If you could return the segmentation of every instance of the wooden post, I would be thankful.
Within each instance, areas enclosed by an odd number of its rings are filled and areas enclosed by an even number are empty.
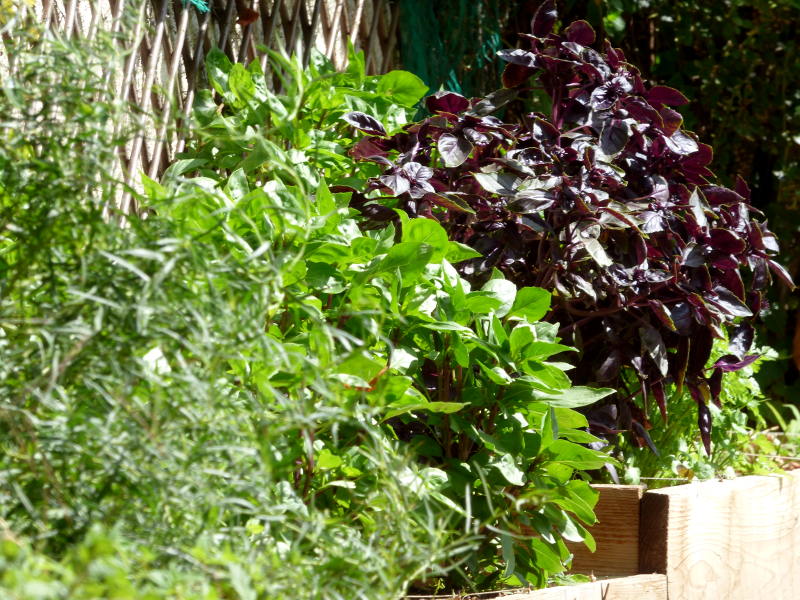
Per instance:
[[[667,600],[667,583],[664,575],[656,574],[637,575],[569,586],[556,587],[524,593],[500,596],[497,600]]]
[[[711,481],[646,492],[642,501],[640,532],[640,572],[658,572],[667,575],[669,600],[715,599],[736,600],[795,600],[800,597],[800,473],[793,472],[784,475],[746,477],[727,481]]]
[[[590,532],[595,539],[597,547],[594,553],[590,552],[583,543],[568,543],[568,547],[574,555],[571,572],[604,577],[634,575],[639,573],[639,536],[640,502],[643,491],[642,486],[624,485],[594,485],[593,487],[600,495],[595,511],[599,522],[590,528]]]

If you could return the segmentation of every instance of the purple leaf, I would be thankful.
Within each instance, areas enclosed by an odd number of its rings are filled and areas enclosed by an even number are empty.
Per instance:
[[[730,230],[715,228],[710,230],[710,236],[711,244],[714,250],[727,254],[738,254],[742,252],[746,249],[746,242]]]
[[[736,295],[737,298],[744,301],[746,294],[744,284],[737,268],[735,266],[733,269],[723,270],[721,272],[718,276],[718,281],[720,281],[722,285]],[[713,265],[717,266],[717,261],[715,260]]]
[[[712,162],[713,156],[713,149],[708,144],[698,143],[698,150],[686,159],[685,165],[690,166],[703,167]]]
[[[690,344],[687,373],[691,375],[696,375],[702,372],[711,354],[713,340],[711,330],[703,327],[692,337]]]
[[[715,286],[713,290],[715,294],[709,295],[708,301],[722,308],[729,314],[736,317],[749,317],[753,316],[751,310],[734,294],[729,290],[721,286]]]
[[[460,135],[454,135],[449,133],[445,133],[440,136],[437,143],[437,147],[446,167],[457,167],[464,163],[473,149],[472,143]]]
[[[761,354],[748,354],[739,359],[737,356],[730,354],[722,357],[714,363],[713,367],[723,372],[732,372],[737,371],[752,364],[760,358]]]
[[[645,96],[648,102],[653,103],[664,104],[672,106],[678,106],[689,103],[689,101],[684,95],[677,90],[666,86],[654,86],[647,92]]]
[[[400,172],[396,172],[391,174],[381,176],[379,179],[382,184],[391,190],[394,195],[398,196],[409,191],[411,183],[404,173]]]
[[[703,444],[707,455],[711,456],[711,444],[712,422],[711,414],[706,403],[702,400],[697,400],[698,410],[698,424],[700,431]]]
[[[536,69],[512,63],[508,63],[502,73],[502,82],[505,88],[514,88],[526,82],[532,74],[536,72]]]
[[[655,399],[662,418],[665,424],[668,422],[668,415],[666,406],[665,395],[663,384],[660,380],[651,385],[650,390]]]
[[[425,195],[424,199],[429,202],[456,212],[472,214],[476,213],[465,200],[456,192],[452,192],[447,194],[438,194],[434,193]]]
[[[709,185],[702,188],[703,194],[712,206],[729,205],[736,205],[744,200],[741,196],[732,190],[721,186]]]
[[[397,197],[384,202],[387,209],[402,209],[411,217],[435,215],[453,240],[473,247],[482,257],[463,262],[458,271],[477,290],[496,268],[516,286],[543,285],[558,295],[547,320],[561,323],[565,337],[582,350],[574,377],[581,385],[599,382],[622,389],[622,374],[633,368],[666,415],[668,384],[689,385],[701,411],[700,424],[705,446],[710,449],[710,403],[717,400],[725,371],[745,359],[753,335],[749,319],[764,309],[766,291],[774,276],[791,284],[791,276],[773,258],[779,247],[773,234],[752,216],[761,214],[747,203],[750,191],[740,179],[732,190],[721,186],[708,168],[714,152],[682,127],[682,116],[672,108],[687,101],[679,91],[660,85],[647,90],[635,66],[626,63],[624,55],[604,42],[602,53],[595,49],[591,29],[582,21],[555,32],[555,2],[540,7],[526,48],[502,50],[504,89],[482,99],[468,99],[450,92],[440,92],[427,100],[433,115],[385,139],[373,136],[357,145],[356,155],[378,162],[384,173],[370,180],[357,203],[376,217],[389,217],[369,207],[383,199],[366,200],[370,192],[390,187]],[[531,83],[552,100],[542,113],[507,112],[504,122],[489,114]],[[708,371],[713,339],[723,337],[728,329],[735,357]],[[624,428],[649,425],[630,400],[617,399]]]
[[[416,162],[410,162],[403,165],[402,170],[403,172],[409,180],[415,183],[428,180],[433,176],[433,171],[428,167]]]
[[[768,259],[767,262],[769,266],[778,276],[791,290],[795,290],[795,285],[791,276],[785,268],[781,265],[772,259]]]
[[[665,136],[663,138],[668,148],[675,153],[684,156],[689,155],[699,150],[698,143],[681,130],[677,130],[669,137]]]
[[[637,436],[644,440],[649,448],[656,456],[660,456],[658,450],[644,426],[637,420],[633,420],[631,424],[633,429]]]
[[[640,216],[643,221],[641,228],[642,232],[649,234],[663,231],[666,224],[664,219],[658,212],[652,211],[645,211]]]
[[[512,100],[516,98],[518,94],[517,90],[502,88],[489,94],[474,104],[470,112],[478,116],[486,116],[496,111]]]
[[[751,192],[749,187],[747,183],[741,176],[737,175],[735,184],[734,189],[745,201],[749,202],[751,197]]]
[[[469,103],[466,98],[456,93],[447,91],[440,91],[435,94],[426,98],[426,105],[429,111],[436,113],[442,113],[459,114],[469,108]]]
[[[650,325],[642,325],[639,329],[639,333],[643,352],[647,353],[653,361],[662,376],[666,376],[668,369],[667,351],[661,335],[658,330]]]
[[[662,108],[660,114],[663,124],[663,131],[670,136],[679,129],[683,122],[683,118],[681,114],[668,108]]]
[[[568,41],[587,46],[591,45],[595,40],[595,32],[589,23],[583,20],[579,20],[572,23],[563,31]]]
[[[749,322],[742,322],[734,328],[729,337],[729,351],[741,359],[751,347],[754,337],[754,328]]]
[[[373,135],[381,136],[385,137],[387,134],[382,124],[376,119],[362,112],[354,111],[342,115],[342,119],[352,126],[368,134]]]
[[[364,137],[350,150],[350,155],[357,159],[375,160],[377,157],[384,158],[388,156],[388,152],[380,142],[384,142],[387,140],[373,137]]]
[[[524,214],[537,213],[548,208],[554,204],[555,198],[552,192],[545,190],[528,190],[516,196],[513,200],[508,203],[507,207],[509,211],[519,214]]]
[[[557,128],[547,121],[538,117],[533,120],[531,127],[532,138],[537,141],[546,145],[550,146],[558,142],[560,134]]]
[[[617,119],[613,119],[606,123],[601,133],[600,140],[600,147],[604,154],[610,156],[615,155],[624,149],[629,138],[629,130],[627,124]]]
[[[722,381],[723,373],[722,369],[715,368],[708,380],[711,398],[715,405],[721,407],[720,397],[722,385]]]
[[[671,331],[677,331],[677,328],[669,312],[664,304],[660,300],[654,299],[649,299],[648,304],[653,312],[661,323]]]
[[[549,34],[552,30],[558,16],[554,0],[545,0],[538,8],[531,22],[531,31],[533,35],[541,38]]]
[[[539,67],[539,61],[535,53],[521,49],[505,49],[497,51],[497,56],[504,61],[512,64],[529,68],[535,68]]]

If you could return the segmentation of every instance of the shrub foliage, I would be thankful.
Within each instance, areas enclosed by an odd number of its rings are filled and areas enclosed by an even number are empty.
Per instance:
[[[587,22],[576,21],[557,34],[554,2],[545,2],[534,16],[531,33],[522,35],[526,47],[499,51],[499,56],[508,63],[503,74],[504,89],[472,101],[448,91],[427,98],[430,116],[389,137],[364,114],[350,120],[368,135],[352,149],[353,156],[383,165],[384,173],[367,186],[389,195],[375,199],[373,194],[359,196],[353,204],[377,222],[395,219],[393,213],[374,205],[397,206],[412,216],[439,220],[452,238],[477,250],[482,256],[460,266],[461,272],[471,282],[483,282],[496,267],[519,286],[539,286],[552,291],[555,299],[547,320],[561,324],[561,333],[581,350],[575,377],[581,383],[609,385],[620,390],[617,401],[621,425],[646,440],[647,414],[630,400],[639,393],[645,404],[652,397],[665,413],[667,386],[688,387],[699,408],[699,427],[708,448],[711,423],[708,403],[718,401],[722,374],[749,364],[756,357],[748,352],[754,334],[750,322],[764,307],[764,294],[774,274],[792,286],[790,276],[773,258],[778,249],[776,240],[749,202],[749,190],[741,179],[732,190],[718,184],[709,168],[713,150],[682,127],[682,117],[672,108],[687,102],[681,92],[665,86],[647,86],[620,50],[599,42]],[[507,123],[492,114],[516,94],[528,92],[529,80],[551,100],[550,114],[532,113]],[[707,368],[713,340],[732,327],[731,353]],[[620,426],[595,420],[595,429],[607,432]]]

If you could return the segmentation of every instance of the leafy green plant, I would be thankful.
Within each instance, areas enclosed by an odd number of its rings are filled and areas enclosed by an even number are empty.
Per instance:
[[[420,466],[375,426],[368,405],[352,404],[333,365],[304,346],[264,333],[286,313],[286,290],[301,265],[311,230],[337,215],[317,212],[312,200],[317,184],[306,181],[311,169],[274,143],[273,197],[263,190],[240,203],[247,182],[238,170],[231,177],[199,178],[179,191],[147,181],[148,198],[138,199],[157,208],[147,219],[130,218],[122,230],[103,216],[121,187],[114,179],[115,147],[137,131],[124,131],[116,138],[107,121],[124,123],[129,106],[118,102],[102,70],[121,60],[112,41],[101,37],[95,43],[42,39],[38,45],[19,38],[16,66],[0,100],[4,124],[0,163],[2,294],[0,301],[0,420],[0,510],[4,528],[34,545],[31,561],[44,561],[54,596],[75,597],[81,585],[102,596],[116,587],[93,587],[73,570],[54,567],[91,542],[94,526],[116,531],[111,543],[134,549],[113,568],[113,579],[141,571],[156,579],[162,571],[191,581],[198,597],[382,597],[399,595],[418,572],[439,573],[450,553],[457,554],[466,536],[452,535],[449,515],[423,491],[406,488],[404,477],[418,477]],[[315,463],[316,443],[333,451],[352,446],[360,456],[361,476],[351,475],[349,501],[335,510],[315,509],[314,495],[327,471]],[[252,364],[278,369],[293,385],[280,391],[246,388],[234,370]],[[3,594],[48,597],[11,570],[3,573]],[[323,322],[315,329],[316,343],[337,346],[336,330]],[[279,176],[296,183],[292,188],[280,182]],[[303,304],[292,308],[307,317]]]
[[[413,76],[397,72],[369,79],[357,54],[348,73],[336,74],[320,58],[306,71],[295,60],[273,55],[274,71],[285,93],[273,94],[255,65],[245,68],[212,55],[208,73],[218,95],[199,95],[195,140],[160,182],[144,179],[144,194],[136,198],[146,218],[129,217],[123,229],[104,217],[121,185],[113,179],[116,146],[138,132],[106,127],[128,112],[97,65],[114,68],[113,45],[45,40],[17,54],[18,66],[0,100],[7,143],[0,147],[0,251],[3,273],[0,309],[0,516],[3,533],[0,590],[13,598],[121,597],[284,598],[399,598],[410,586],[456,589],[515,581],[542,584],[570,560],[564,540],[593,542],[584,525],[593,522],[594,494],[578,474],[614,459],[579,444],[594,441],[576,408],[610,392],[571,387],[554,327],[537,322],[549,304],[549,293],[533,288],[519,290],[498,276],[474,292],[452,266],[475,252],[448,239],[438,223],[419,220],[399,229],[369,230],[349,206],[349,195],[328,184],[358,183],[376,172],[372,166],[354,166],[342,150],[351,133],[344,111],[368,111],[397,127],[425,90]],[[334,82],[338,103],[326,92]]]
[[[475,256],[474,250],[449,240],[439,224],[431,220],[407,221],[397,235],[392,227],[366,236],[347,215],[348,193],[332,193],[321,180],[315,191],[315,210],[331,218],[318,221],[310,233],[303,263],[294,265],[284,291],[293,299],[275,313],[278,323],[267,330],[270,334],[311,350],[322,362],[320,367],[336,366],[345,389],[380,410],[394,437],[409,443],[428,466],[436,495],[457,512],[458,528],[470,532],[481,544],[479,553],[466,561],[461,571],[471,576],[471,583],[452,581],[448,586],[479,585],[510,578],[541,584],[569,558],[565,545],[550,532],[549,519],[557,523],[558,531],[572,539],[592,539],[573,516],[591,523],[594,497],[585,482],[570,481],[575,470],[599,467],[610,459],[573,442],[597,440],[580,429],[586,426],[586,419],[571,409],[610,394],[611,390],[570,389],[564,363],[549,363],[547,358],[571,349],[557,343],[553,326],[534,326],[549,306],[549,293],[533,288],[520,291],[500,277],[474,293],[450,264]],[[277,177],[269,183],[270,197],[257,187],[249,189],[244,177],[249,158],[229,178],[236,183],[236,201],[248,215],[274,214],[271,204],[291,187],[317,183],[312,178],[299,181],[284,177],[280,149],[264,146],[270,154],[251,171]],[[271,365],[254,365],[236,361],[235,372],[241,381],[262,392],[278,385],[292,388],[297,377]],[[321,440],[317,464],[324,464],[330,478],[362,471],[350,452],[328,448]],[[326,498],[334,505],[348,502],[349,486],[339,483],[331,493],[316,495],[319,502]],[[318,328],[335,323],[339,345],[320,344]],[[226,226],[241,235],[253,225],[226,217]],[[250,243],[272,261],[268,242],[259,238]],[[218,91],[226,94],[224,69],[220,70]],[[327,176],[336,178],[335,164],[328,164]],[[396,83],[405,76],[392,72],[387,76]],[[242,118],[235,105],[228,120]],[[535,525],[537,534],[547,536],[547,543],[530,534]],[[273,114],[273,125],[281,132],[281,120]],[[188,186],[202,184],[203,179],[185,181]],[[536,431],[544,426],[550,429],[544,437]],[[173,208],[154,206],[159,213]],[[416,101],[423,89],[408,100]],[[530,516],[521,511],[528,504]]]

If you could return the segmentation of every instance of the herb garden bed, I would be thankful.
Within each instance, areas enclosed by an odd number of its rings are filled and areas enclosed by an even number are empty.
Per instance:
[[[727,600],[744,600],[760,597],[778,600],[796,598],[800,583],[800,472],[795,471],[784,475],[744,477],[732,480],[695,483],[644,492],[637,486],[595,486],[601,495],[596,509],[599,521],[592,529],[598,549],[593,555],[576,545],[573,571],[608,578],[601,581],[507,596],[506,600],[594,600],[723,598]]]

